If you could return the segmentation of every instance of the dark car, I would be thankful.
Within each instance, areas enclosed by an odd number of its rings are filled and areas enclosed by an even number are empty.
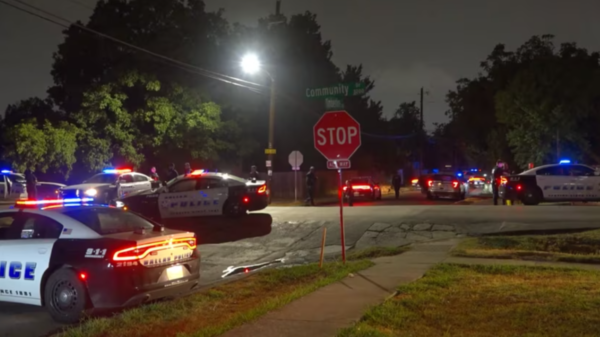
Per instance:
[[[375,183],[371,177],[357,177],[349,180],[349,185],[351,186],[351,190],[352,191],[348,190],[348,186],[343,186],[344,192],[344,198],[349,199],[351,192],[353,199],[360,199],[381,200],[382,196],[381,188],[378,183]]]
[[[130,210],[156,220],[172,218],[225,215],[242,215],[250,211],[262,210],[267,207],[268,203],[267,197],[268,193],[265,181],[247,180],[233,175],[222,173],[207,173],[201,170],[197,170],[188,175],[182,175],[168,182],[166,186],[154,191],[145,191],[133,193],[119,201]]]

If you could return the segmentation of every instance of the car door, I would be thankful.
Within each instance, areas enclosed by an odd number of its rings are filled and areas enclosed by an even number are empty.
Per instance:
[[[44,216],[36,214],[15,212],[0,213],[0,300],[5,301],[35,305],[41,305],[42,294],[41,283],[43,275],[48,268],[53,246],[62,232],[62,225]]]
[[[117,197],[119,198],[123,198],[135,191],[135,183],[133,178],[133,174],[124,174],[119,177],[117,192]]]
[[[595,175],[595,170],[589,167],[582,165],[572,165],[569,169],[569,173],[575,183],[574,182],[575,188],[575,198],[579,200],[594,200],[600,198],[600,177]]]
[[[160,214],[163,219],[167,218],[186,217],[195,216],[199,213],[204,201],[202,196],[197,189],[197,180],[193,178],[185,178],[168,187],[168,191],[160,193],[158,203]]]
[[[134,180],[134,190],[137,191],[142,191],[151,190],[152,188],[151,183],[151,179],[148,177],[144,175],[140,174],[134,174],[133,178]]]
[[[201,193],[206,196],[211,205],[207,205],[207,212],[210,212],[211,215],[222,215],[223,207],[228,197],[228,185],[226,181],[220,177],[201,177],[198,182],[198,188]]]
[[[571,187],[575,185],[574,179],[568,175],[567,165],[560,165],[558,166],[552,166],[540,169],[536,171],[536,178],[538,187],[542,190],[542,193],[545,200],[571,200],[573,193]]]

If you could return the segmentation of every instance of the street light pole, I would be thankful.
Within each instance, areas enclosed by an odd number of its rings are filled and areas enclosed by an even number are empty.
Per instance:
[[[274,129],[275,107],[275,98],[276,94],[275,87],[275,82],[274,77],[269,74],[271,81],[271,95],[270,99],[269,122],[269,126],[268,149],[274,149]],[[268,202],[270,205],[272,198],[272,178],[273,168],[274,164],[272,151],[267,155],[267,159],[271,164],[271,168],[266,168],[269,170],[268,183],[268,189],[269,193],[268,198]]]

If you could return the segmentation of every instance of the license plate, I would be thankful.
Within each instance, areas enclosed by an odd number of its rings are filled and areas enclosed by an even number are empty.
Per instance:
[[[359,196],[359,193],[358,192],[354,192],[354,196]]]
[[[174,266],[167,269],[167,276],[169,281],[178,279],[183,277],[184,276],[183,271],[183,266],[179,265],[180,266]]]

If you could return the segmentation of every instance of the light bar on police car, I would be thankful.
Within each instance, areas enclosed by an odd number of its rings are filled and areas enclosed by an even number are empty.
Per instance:
[[[189,174],[193,176],[199,175],[202,175],[205,171],[202,169],[198,170],[194,170],[194,171]]]
[[[570,164],[571,162],[571,161],[567,159],[562,159],[564,160],[560,160],[559,164]]]
[[[9,174],[13,172],[10,170],[1,170],[0,173],[5,174]]]
[[[76,203],[80,203],[91,202],[95,199],[91,198],[67,198],[65,199],[61,199],[39,200],[17,200],[16,204],[19,205],[42,205],[59,204]]]
[[[130,169],[106,169],[102,171],[106,174],[117,174],[130,173],[133,171]]]

